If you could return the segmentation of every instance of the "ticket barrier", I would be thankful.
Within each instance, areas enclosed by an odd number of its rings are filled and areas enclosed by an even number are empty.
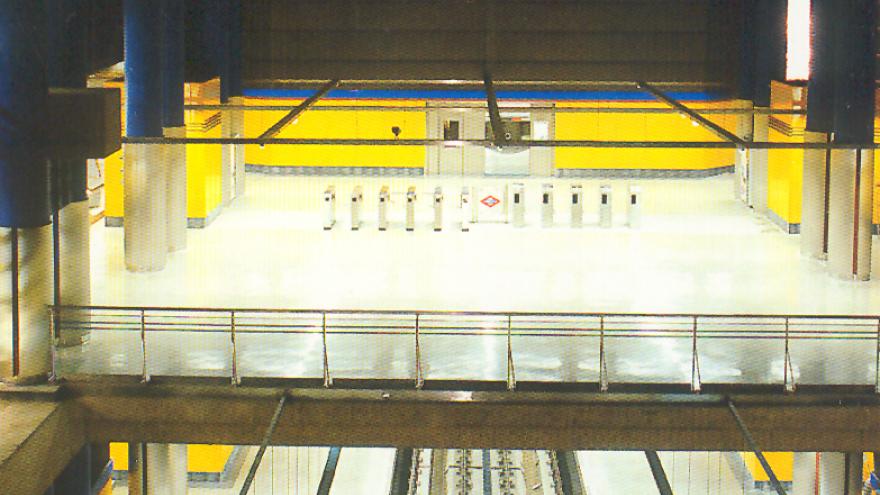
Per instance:
[[[612,209],[612,190],[611,186],[604,185],[600,186],[599,197],[599,227],[608,228],[612,227],[613,222]]]
[[[541,203],[542,225],[544,227],[552,227],[554,222],[554,209],[553,186],[552,184],[543,184],[542,187]]]
[[[525,227],[525,188],[523,183],[514,183],[511,188],[512,199],[511,206],[511,221],[514,227]]]
[[[387,230],[388,226],[388,214],[387,216],[390,200],[390,196],[388,186],[382,186],[382,187],[379,193],[378,202],[378,228],[381,232]]]
[[[363,203],[363,195],[361,186],[357,186],[352,190],[351,201],[351,230],[359,230],[361,223],[361,211]]]
[[[581,185],[571,185],[571,226],[575,228],[580,228],[583,224],[583,189]]]
[[[415,226],[415,218],[416,194],[416,189],[414,186],[410,186],[407,191],[406,196],[406,231],[413,231]]]
[[[637,228],[641,226],[641,188],[638,186],[629,186],[629,197],[627,215],[627,222],[629,227],[633,228]]]
[[[461,197],[461,230],[464,232],[468,232],[473,218],[473,206],[471,202],[471,194],[469,188],[465,186],[462,188]]]
[[[324,230],[331,230],[336,222],[336,201],[335,186],[332,185],[328,186],[323,195],[324,209],[324,215],[323,226]]]
[[[435,232],[442,231],[443,215],[443,198],[442,187],[436,186],[434,192],[433,197],[434,217],[433,228]]]

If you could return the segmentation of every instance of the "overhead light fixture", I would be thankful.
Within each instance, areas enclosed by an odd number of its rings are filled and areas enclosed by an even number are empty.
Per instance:
[[[809,80],[811,52],[810,42],[811,20],[811,11],[810,0],[788,0],[787,23],[786,81]]]

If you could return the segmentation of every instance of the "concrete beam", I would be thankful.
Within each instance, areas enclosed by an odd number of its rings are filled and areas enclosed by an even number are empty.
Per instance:
[[[743,438],[727,407],[726,396],[707,394],[617,394],[396,391],[309,390],[293,390],[271,442],[277,445],[321,445],[438,448],[672,450],[742,450]],[[82,384],[69,387],[74,401],[84,409],[88,439],[95,442],[116,441],[257,444],[282,390],[160,385],[143,386]],[[761,448],[772,451],[880,451],[880,402],[874,395],[768,395],[732,396]]]
[[[86,442],[82,420],[75,404],[56,401],[54,387],[41,387],[38,393],[0,393],[0,463],[0,493],[23,495],[42,495],[51,485]]]

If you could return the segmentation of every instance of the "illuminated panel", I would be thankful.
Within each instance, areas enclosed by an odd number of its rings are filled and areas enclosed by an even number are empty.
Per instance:
[[[810,0],[788,0],[787,33],[786,76],[786,80],[809,80],[810,48]]]

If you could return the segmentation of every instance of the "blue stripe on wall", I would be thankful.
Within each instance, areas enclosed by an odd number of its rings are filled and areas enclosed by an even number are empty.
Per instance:
[[[646,92],[634,90],[635,91],[497,91],[498,99],[523,100],[578,101],[655,101],[655,98]],[[483,100],[487,99],[485,92],[478,90],[350,90],[337,89],[330,91],[325,98],[336,99],[400,99]],[[311,96],[316,91],[308,89],[259,89],[249,88],[244,90],[244,96],[252,97],[301,99]],[[679,92],[666,93],[671,97],[680,101],[712,101],[726,98],[726,94],[719,92]]]

